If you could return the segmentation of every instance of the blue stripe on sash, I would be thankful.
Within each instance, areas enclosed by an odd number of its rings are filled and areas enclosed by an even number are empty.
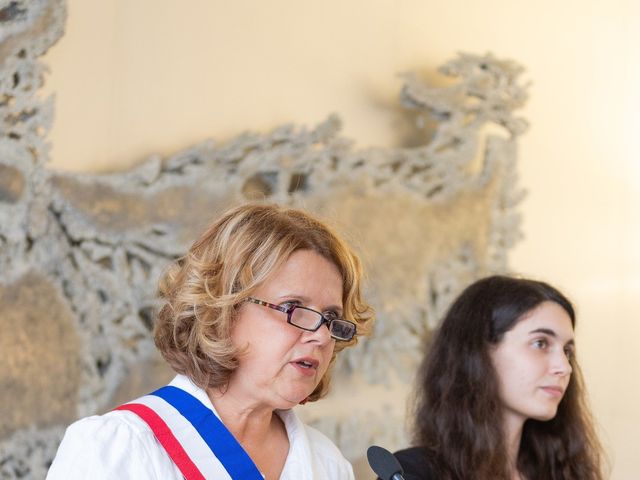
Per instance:
[[[173,386],[166,386],[150,393],[165,400],[180,412],[194,427],[233,479],[263,480],[263,477],[251,459],[242,447],[216,415],[196,398],[183,390]]]

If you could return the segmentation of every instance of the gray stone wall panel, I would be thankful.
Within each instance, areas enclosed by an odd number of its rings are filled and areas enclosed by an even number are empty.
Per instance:
[[[0,357],[0,403],[3,407],[3,414],[0,418],[0,438],[5,438],[18,430],[37,425],[45,428],[71,421],[75,418],[77,393],[80,382],[80,364],[79,360],[80,344],[73,314],[53,281],[37,273],[31,271],[14,283],[0,288],[0,332],[0,351],[4,352]]]
[[[367,273],[366,294],[378,312],[374,335],[341,355],[335,369],[333,389],[327,398],[299,409],[302,416],[333,438],[349,458],[358,462],[371,442],[394,448],[406,444],[405,403],[424,342],[454,296],[468,283],[483,274],[507,270],[507,252],[520,237],[518,205],[523,196],[516,174],[517,140],[527,123],[513,113],[526,101],[526,86],[520,85],[521,66],[487,55],[459,55],[440,70],[454,79],[446,88],[433,88],[414,76],[407,76],[400,100],[418,122],[413,147],[356,150],[351,141],[340,136],[340,118],[334,115],[314,128],[286,125],[267,133],[245,133],[221,145],[207,140],[168,157],[153,156],[129,171],[98,175],[55,172],[44,167],[48,156],[46,136],[52,120],[53,101],[37,97],[44,67],[37,58],[61,35],[64,21],[64,2],[39,0],[30,2],[0,2],[0,308],[0,347],[3,351],[0,438],[0,478],[42,478],[65,428],[72,419],[103,411],[165,383],[172,375],[153,347],[151,331],[157,306],[156,284],[166,264],[185,252],[202,228],[228,207],[251,199],[304,207],[331,221],[362,255]]]

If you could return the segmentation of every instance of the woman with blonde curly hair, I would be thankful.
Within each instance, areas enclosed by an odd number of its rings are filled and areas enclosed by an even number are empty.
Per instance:
[[[361,265],[356,255],[328,226],[303,211],[271,205],[250,204],[231,209],[211,225],[184,256],[171,266],[160,283],[160,293],[164,304],[158,315],[154,333],[156,346],[177,375],[169,385],[105,414],[81,420],[69,427],[47,478],[52,479],[108,478],[325,479],[353,479],[352,467],[330,441],[316,430],[303,424],[291,409],[299,404],[320,399],[328,390],[332,366],[339,351],[356,343],[358,336],[368,333],[373,316],[361,295]]]

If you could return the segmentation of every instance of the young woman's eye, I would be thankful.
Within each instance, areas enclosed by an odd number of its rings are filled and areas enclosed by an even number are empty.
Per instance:
[[[538,340],[534,340],[532,344],[535,348],[539,349],[543,349],[547,347],[548,345],[548,343],[546,339],[536,339]]]
[[[565,356],[566,356],[568,360],[571,360],[573,358],[574,354],[574,353],[573,349],[569,348],[565,348],[564,350]]]

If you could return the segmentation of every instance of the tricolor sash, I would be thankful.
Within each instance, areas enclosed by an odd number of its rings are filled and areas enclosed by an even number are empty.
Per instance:
[[[221,479],[244,480],[264,480],[263,476],[246,452],[213,411],[188,392],[174,386],[169,385],[159,389],[132,402],[119,406],[115,410],[126,410],[134,413],[147,423],[160,443],[187,480]]]

